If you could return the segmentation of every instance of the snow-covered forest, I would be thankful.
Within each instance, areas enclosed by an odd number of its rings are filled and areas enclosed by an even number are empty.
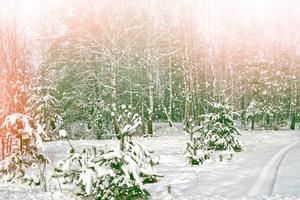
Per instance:
[[[300,0],[223,0],[0,0],[0,151],[0,199],[114,199],[118,200],[137,199],[298,199],[300,195],[300,139]]]

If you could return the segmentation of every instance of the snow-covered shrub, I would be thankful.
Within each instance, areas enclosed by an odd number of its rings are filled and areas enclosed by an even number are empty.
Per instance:
[[[158,181],[158,175],[152,166],[157,163],[151,158],[150,154],[143,145],[133,141],[131,137],[141,123],[141,121],[137,114],[133,114],[130,111],[131,107],[129,106],[122,105],[119,112],[114,106],[111,116],[112,116],[117,136],[120,141],[120,147],[118,150],[100,149],[95,148],[89,149],[85,149],[78,154],[71,144],[70,144],[72,148],[67,159],[59,162],[56,167],[54,177],[64,180],[61,182],[70,190],[74,190],[76,195],[80,195],[94,197],[97,199],[149,199],[149,193],[143,189],[143,184]]]
[[[202,122],[201,127],[200,125],[199,130],[204,136],[203,142],[207,145],[207,151],[222,151],[226,150],[241,151],[242,149],[241,143],[239,141],[233,134],[239,134],[238,129],[234,126],[234,122],[233,117],[236,114],[232,111],[232,107],[218,103],[209,103],[210,107],[211,107],[210,112],[201,116]]]
[[[66,185],[67,189],[74,190],[76,195],[80,195],[94,197],[97,199],[149,199],[149,193],[143,189],[143,183],[151,182],[156,179],[158,175],[152,167],[153,163],[148,151],[141,145],[135,142],[131,142],[126,145],[126,151],[102,149],[93,148],[91,149],[84,149],[80,154],[74,151],[70,151],[69,157],[65,160],[59,162],[55,169],[55,177],[63,180],[62,183]]]
[[[188,138],[190,139],[186,147],[186,156],[188,160],[191,165],[196,165],[203,164],[203,162],[207,159],[209,159],[210,154],[208,150],[207,152],[207,147],[205,143],[205,135],[200,132],[200,128],[199,126],[195,126],[192,120],[189,120],[186,125],[185,127],[185,131],[189,134],[190,137]]]
[[[120,150],[131,154],[137,157],[135,160],[139,163],[141,172],[140,175],[144,177],[144,183],[156,182],[157,180],[156,172],[152,170],[152,166],[155,162],[151,159],[150,154],[143,145],[133,141],[132,137],[136,132],[136,131],[142,124],[142,119],[138,114],[133,112],[133,109],[131,105],[125,106],[127,105],[121,105],[118,110],[116,105],[112,106],[113,110],[112,115],[113,122],[117,136],[120,142]]]
[[[41,136],[44,133],[42,127],[35,121],[29,117],[25,115],[19,113],[15,113],[6,117],[1,127],[2,137],[2,154],[5,158],[0,163],[0,176],[2,180],[7,181],[13,182],[33,184],[37,185],[44,181],[44,175],[40,167],[44,168],[49,161],[48,160],[45,155],[40,152],[44,148],[42,142]]]
[[[120,141],[120,149],[122,152],[125,148],[125,144],[127,140],[130,140],[131,136],[135,133],[137,129],[142,123],[141,117],[136,113],[134,114],[131,106],[121,105],[118,110],[118,108],[115,104],[111,106],[113,111],[111,114],[113,121],[113,123],[117,137]]]
[[[157,160],[151,157],[150,153],[145,146],[137,142],[131,140],[126,144],[126,148],[125,151],[131,155],[138,164],[139,166],[139,173],[142,178],[142,182],[146,184],[146,183],[150,183],[157,182],[159,177],[162,175],[157,174],[157,172],[153,166],[159,163],[158,162]]]
[[[143,189],[143,184],[149,183],[157,181],[159,176],[152,166],[157,163],[151,158],[150,154],[143,145],[133,141],[131,137],[141,123],[137,114],[132,114],[129,110],[132,108],[122,105],[118,114],[116,107],[112,113],[113,121],[118,139],[120,140],[120,147],[118,150],[98,149],[94,148],[90,149],[84,149],[81,153],[77,153],[70,143],[72,148],[67,159],[59,162],[55,169],[55,177],[59,179],[63,179],[63,183],[68,189],[75,190],[76,195],[91,196],[100,199],[149,199],[149,193]]]
[[[44,172],[46,165],[49,161],[45,155],[33,149],[26,152],[16,151],[10,155],[0,162],[0,180],[7,182],[24,183],[30,185],[36,185],[45,184],[45,176]]]

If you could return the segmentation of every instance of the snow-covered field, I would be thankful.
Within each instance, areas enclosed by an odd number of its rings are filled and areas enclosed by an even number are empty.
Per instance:
[[[286,130],[276,131],[241,131],[242,135],[238,136],[242,142],[246,151],[239,153],[235,153],[231,160],[224,159],[221,163],[218,156],[201,166],[189,166],[184,156],[184,149],[188,138],[182,130],[182,125],[176,124],[175,128],[171,128],[165,125],[157,125],[156,137],[148,138],[134,138],[138,141],[147,146],[149,150],[154,151],[154,156],[159,157],[159,165],[155,167],[159,173],[165,175],[157,183],[146,185],[151,194],[153,199],[264,199],[300,199],[300,145],[296,143],[300,138],[300,131],[290,131]],[[23,186],[19,186],[7,184],[0,184],[0,199],[21,199],[25,200],[34,199],[69,199],[61,194],[44,193],[33,189],[29,189]],[[45,152],[49,156],[53,163],[64,158],[69,147],[66,141],[47,142]],[[70,142],[77,148],[108,145],[117,147],[117,140],[77,140]],[[255,195],[255,197],[249,197],[248,194]]]

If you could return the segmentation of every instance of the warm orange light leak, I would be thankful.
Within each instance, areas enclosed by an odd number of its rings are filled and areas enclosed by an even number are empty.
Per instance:
[[[202,36],[206,46],[207,55],[215,58],[222,50],[229,54],[230,59],[237,59],[242,56],[242,51],[249,53],[249,55],[260,58],[265,58],[272,52],[274,43],[283,43],[294,46],[299,39],[300,21],[300,0],[189,0],[183,1],[146,0],[135,2],[141,4],[139,9],[151,9],[150,2],[156,5],[153,16],[165,17],[160,12],[159,8],[165,8],[174,14],[171,15],[175,22],[179,13],[193,13],[189,19],[195,21],[195,24],[188,24],[188,32],[201,32],[196,37]],[[74,28],[76,27],[82,14],[81,10],[87,7],[93,7],[93,3],[100,8],[102,3],[106,3],[110,0],[76,0],[72,1],[64,0],[2,0],[0,3],[0,31],[3,42],[7,37],[5,29],[1,31],[1,26],[9,26],[9,23],[18,23],[17,34],[19,38],[25,35],[27,44],[38,41],[44,37],[52,36],[64,30],[59,30],[61,22],[67,18],[68,12],[75,10],[76,17],[66,19],[66,21],[71,20]],[[47,28],[49,33],[42,36],[33,33],[42,33]],[[53,14],[50,8],[59,7]],[[113,9],[117,9],[121,6],[112,6]],[[187,8],[192,10],[183,10],[188,3]],[[102,21],[95,16],[94,20]],[[54,18],[57,14],[61,16],[57,18]],[[167,7],[167,2],[172,7]],[[47,26],[51,24],[51,29]],[[117,4],[119,1],[113,1]],[[135,1],[127,1],[131,3]]]

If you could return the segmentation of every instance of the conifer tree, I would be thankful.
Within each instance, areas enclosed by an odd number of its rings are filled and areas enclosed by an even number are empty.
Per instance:
[[[56,99],[56,97],[52,95],[56,90],[54,86],[53,87],[53,82],[46,77],[47,69],[45,66],[42,66],[40,70],[40,74],[38,78],[33,81],[35,81],[32,85],[30,92],[30,96],[28,99],[26,106],[26,110],[29,115],[36,120],[41,124],[45,131],[47,135],[51,138],[55,137],[54,130],[57,129],[57,125],[63,121],[59,113],[60,101]]]
[[[220,103],[209,103],[210,112],[206,113],[201,116],[202,120],[202,124],[200,127],[200,132],[205,135],[205,139],[207,146],[207,150],[219,151],[223,151],[227,150],[231,151],[241,151],[242,147],[239,141],[234,135],[239,133],[238,129],[234,125],[234,113],[231,106],[224,105]]]

